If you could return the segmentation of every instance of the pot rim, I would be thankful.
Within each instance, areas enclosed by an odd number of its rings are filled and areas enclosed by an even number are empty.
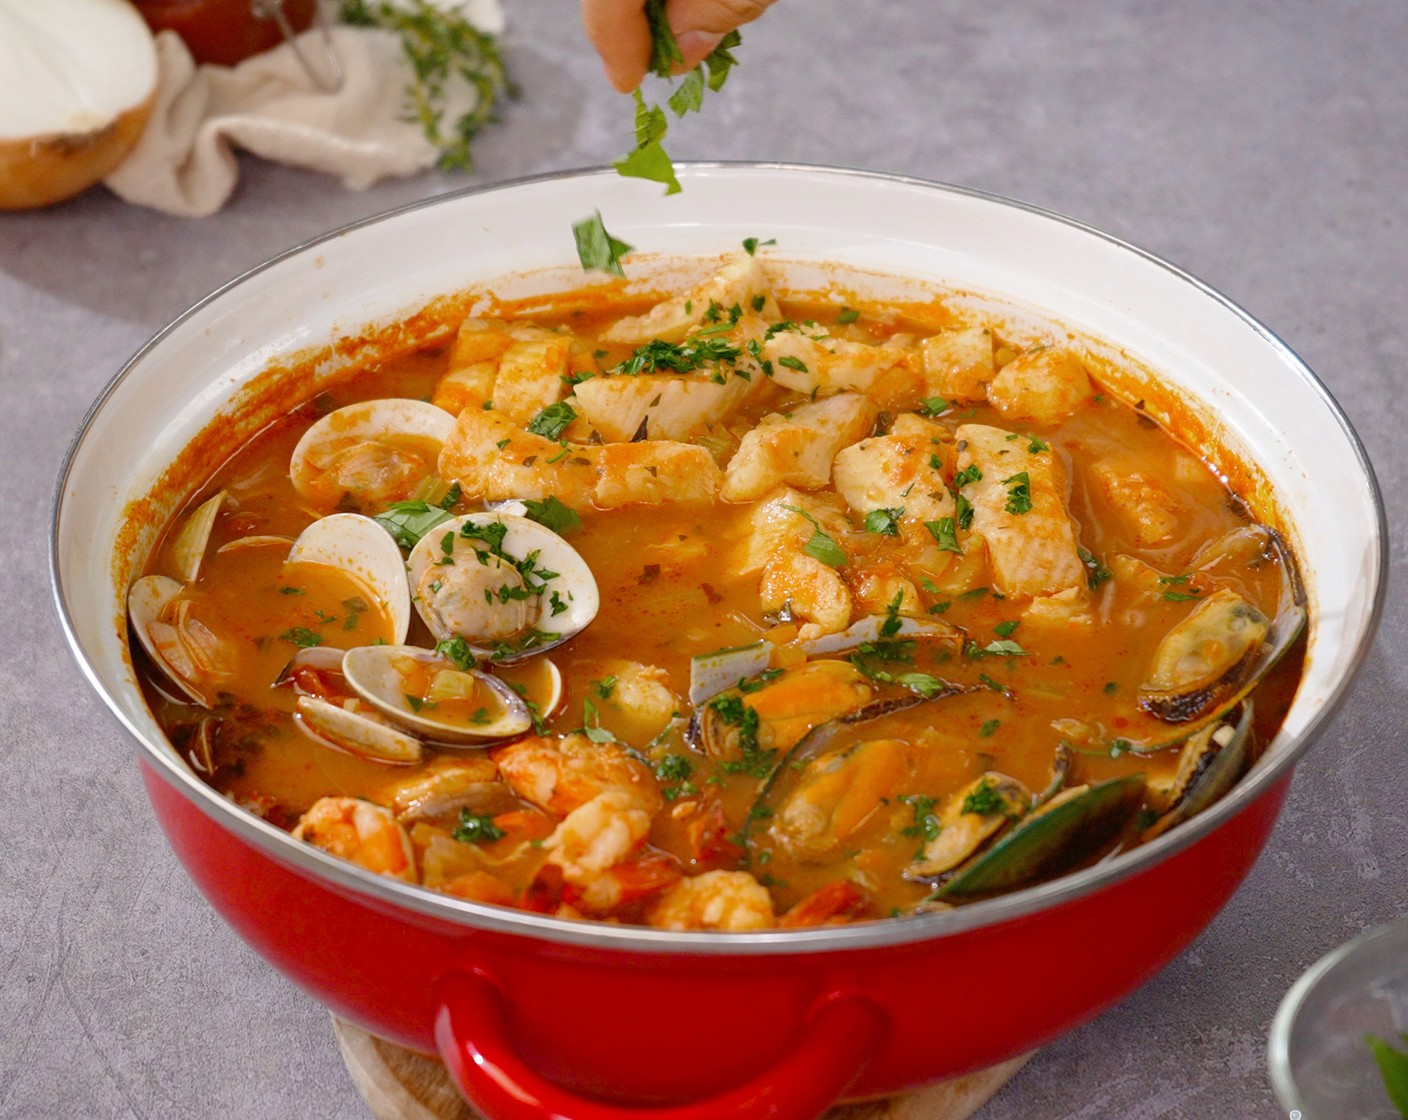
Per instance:
[[[70,615],[59,566],[59,532],[69,474],[91,426],[117,388],[151,351],[195,314],[255,276],[289,258],[363,228],[467,196],[517,190],[533,184],[569,179],[616,178],[613,167],[589,167],[550,172],[442,193],[360,219],[290,247],[222,284],[157,331],[114,375],[85,414],[65,454],[54,491],[49,544],[50,585],[65,637],[81,671],[118,721],[139,744],[156,773],[234,835],[305,874],[357,895],[474,930],[525,936],[553,944],[657,954],[714,955],[765,955],[859,950],[926,941],[1011,921],[1073,901],[1147,870],[1204,838],[1264,795],[1293,769],[1343,702],[1372,645],[1385,604],[1389,566],[1387,520],[1382,493],[1365,448],[1341,407],[1321,380],[1282,339],[1235,302],[1189,272],[1136,245],[1063,214],[993,193],[901,174],[814,164],[768,161],[691,161],[676,164],[680,177],[710,173],[793,172],[863,179],[948,193],[1006,207],[1068,226],[1151,263],[1198,290],[1250,327],[1326,406],[1351,448],[1367,488],[1374,516],[1377,573],[1368,620],[1343,674],[1298,737],[1267,756],[1215,805],[1151,842],[1050,882],[941,912],[838,926],[736,933],[684,932],[571,920],[463,900],[362,869],[307,844],[243,810],[202,782],[167,746],[153,742],[129,720],[82,648]]]

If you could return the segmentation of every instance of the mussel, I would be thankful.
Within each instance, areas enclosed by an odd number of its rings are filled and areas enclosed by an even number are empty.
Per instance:
[[[1241,701],[1239,710],[1203,727],[1189,738],[1182,749],[1178,769],[1166,790],[1161,790],[1162,814],[1142,834],[1142,840],[1149,840],[1188,820],[1223,796],[1239,779],[1250,761],[1254,710],[1252,700]]]
[[[1295,565],[1276,534],[1259,526],[1228,534],[1206,560],[1201,552],[1194,563],[1215,564],[1225,555],[1239,557],[1252,555],[1251,563],[1277,563],[1282,573],[1281,595],[1274,621],[1237,593],[1223,587],[1198,603],[1159,643],[1148,678],[1140,688],[1139,707],[1165,722],[1199,725],[1220,719],[1256,686],[1299,637],[1306,623],[1305,596]]]
[[[721,692],[695,710],[688,737],[712,758],[732,762],[749,753],[787,751],[819,724],[864,707],[875,695],[875,688],[856,666],[841,660],[817,660],[778,671],[765,672]]]
[[[1133,774],[1092,785],[1068,788],[1006,830],[996,841],[963,864],[933,893],[936,900],[955,900],[992,895],[1020,887],[1062,873],[1103,853],[1129,828],[1141,806],[1146,784],[1144,774]]]

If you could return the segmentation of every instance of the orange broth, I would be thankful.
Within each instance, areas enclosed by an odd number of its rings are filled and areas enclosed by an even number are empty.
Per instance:
[[[480,899],[577,916],[640,922],[653,897],[684,873],[747,868],[769,890],[778,916],[833,883],[853,884],[859,898],[820,913],[819,921],[907,913],[929,895],[934,884],[904,878],[943,800],[987,770],[1011,776],[1033,792],[1047,787],[1061,734],[1052,722],[1077,719],[1117,742],[1169,738],[1170,727],[1136,707],[1137,692],[1159,642],[1201,596],[1229,588],[1274,619],[1283,572],[1276,563],[1189,574],[1198,549],[1252,520],[1242,502],[1170,432],[1098,387],[1072,416],[1038,431],[1070,479],[1066,506],[1092,559],[1090,600],[1099,625],[1037,630],[1023,624],[1023,606],[995,594],[982,570],[971,575],[972,586],[921,589],[922,614],[962,628],[967,647],[914,642],[902,671],[930,674],[972,691],[916,705],[886,719],[884,734],[906,743],[902,777],[880,775],[884,789],[852,791],[863,803],[835,826],[846,831],[826,858],[801,858],[775,842],[740,848],[745,829],[757,837],[766,823],[748,819],[767,774],[730,768],[700,750],[688,735],[690,657],[767,638],[776,640],[775,669],[794,663],[797,622],[763,616],[756,576],[738,577],[735,561],[756,502],[631,505],[611,510],[578,509],[582,525],[567,538],[587,562],[600,588],[601,612],[583,632],[547,654],[562,672],[566,693],[555,710],[540,714],[545,738],[592,727],[653,769],[665,801],[632,865],[639,889],[605,912],[583,910],[544,869],[542,846],[561,818],[506,790],[492,815],[501,837],[455,840],[456,811],[408,822],[425,881]],[[230,643],[235,661],[213,712],[172,698],[149,668],[145,676],[150,704],[178,750],[215,789],[281,827],[292,827],[317,799],[337,795],[390,804],[391,790],[413,770],[342,752],[302,731],[293,717],[294,691],[274,684],[299,647],[309,642],[340,649],[390,640],[390,624],[370,592],[347,575],[316,565],[286,565],[284,547],[221,548],[251,534],[295,537],[317,516],[289,484],[288,464],[295,442],[317,417],[345,404],[384,397],[430,399],[451,355],[449,344],[387,360],[358,372],[255,437],[210,479],[201,496],[228,490],[198,581],[183,593],[204,625]],[[1161,481],[1179,508],[1178,533],[1154,545],[1140,545],[1082,466],[1093,460],[1117,463]],[[597,332],[638,305],[533,315],[536,323],[573,332],[573,370],[605,370],[631,356],[631,347],[600,345]],[[678,701],[678,716],[662,729],[622,705],[610,682],[624,660],[661,669]],[[1139,773],[1166,781],[1178,763],[1178,751],[1080,750],[1076,743],[1068,785]],[[807,400],[775,384],[765,386],[714,432],[706,446],[725,462],[751,423]],[[1256,737],[1266,743],[1285,714],[1299,677],[1303,653],[1298,645],[1257,691]],[[834,306],[783,303],[786,316],[876,344],[916,327],[902,318],[838,323]],[[848,539],[845,579],[894,564],[895,539],[882,532],[858,532]],[[1011,427],[990,404],[964,403],[941,409],[934,421],[951,432],[961,422]],[[1105,563],[1119,555],[1168,574],[1156,588],[1109,576]],[[422,765],[432,767],[482,752],[429,747]],[[169,570],[171,530],[150,570]],[[1072,857],[1073,866],[1106,856],[1108,846]],[[528,664],[502,670],[509,680],[533,674]],[[412,643],[435,644],[417,621]],[[905,691],[881,681],[882,697]],[[456,514],[483,507],[463,499]]]

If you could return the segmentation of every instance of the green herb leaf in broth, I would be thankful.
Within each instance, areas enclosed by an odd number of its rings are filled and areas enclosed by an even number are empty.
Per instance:
[[[576,223],[572,227],[580,263],[585,271],[598,270],[620,277],[625,275],[620,258],[633,251],[633,246],[611,235],[605,228],[600,212],[596,211],[592,216]]]

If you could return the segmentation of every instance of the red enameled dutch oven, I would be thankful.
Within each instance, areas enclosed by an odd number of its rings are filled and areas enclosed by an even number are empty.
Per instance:
[[[1073,221],[970,191],[882,175],[792,166],[697,165],[681,171],[682,196],[605,171],[563,174],[450,195],[357,224],[289,251],[215,292],[158,334],[112,381],[83,423],[59,479],[52,543],[53,585],[65,629],[85,674],[133,736],[156,815],[188,872],[222,915],[266,958],[338,1014],[389,1040],[443,1057],[468,1098],[495,1120],[815,1116],[837,1098],[886,1094],[995,1063],[1050,1040],[1125,996],[1179,953],[1224,905],[1263,848],[1289,787],[1293,766],[1342,697],[1373,636],[1387,572],[1383,509],[1365,452],[1327,390],[1275,336],[1226,299],[1164,262]],[[1177,414],[1186,439],[1242,480],[1259,514],[1282,525],[1300,561],[1312,620],[1304,679],[1282,730],[1249,775],[1220,804],[1148,845],[1044,886],[944,913],[867,924],[752,934],[689,934],[560,920],[463,901],[365,872],[300,842],[236,807],[199,781],[165,739],[143,703],[127,652],[124,591],[152,548],[158,529],[238,441],[368,353],[394,322],[401,342],[444,328],[435,297],[480,288],[513,298],[581,285],[569,226],[597,208],[613,233],[642,251],[626,259],[633,283],[656,289],[752,236],[777,239],[774,255],[792,288],[911,298],[942,285],[1003,322],[1070,326],[1149,371],[1115,390],[1145,396],[1154,415]]]

